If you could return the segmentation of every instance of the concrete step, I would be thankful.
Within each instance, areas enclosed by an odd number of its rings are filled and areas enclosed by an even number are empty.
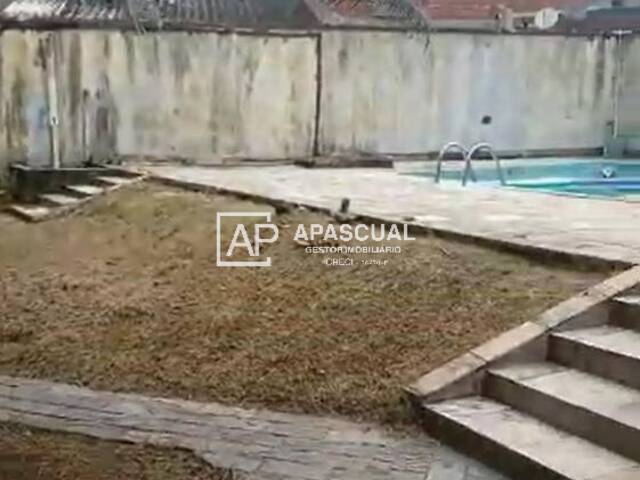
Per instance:
[[[80,204],[81,200],[76,197],[68,195],[57,193],[51,193],[49,194],[42,194],[38,196],[39,200],[46,205],[49,205],[55,207],[71,207]]]
[[[101,187],[93,185],[69,185],[65,186],[65,190],[74,195],[83,198],[95,196],[104,193],[105,189]]]
[[[597,376],[551,363],[533,363],[490,370],[485,385],[487,396],[540,419],[557,428],[583,438],[593,443],[640,462],[640,391]]]
[[[129,184],[134,183],[139,180],[140,177],[128,177],[106,176],[95,177],[95,181],[99,184],[104,185],[108,187],[118,187]]]
[[[611,300],[611,323],[620,326],[638,331],[640,331],[640,295],[627,295],[617,297]]]
[[[549,359],[554,362],[619,382],[640,390],[640,332],[612,325],[552,334],[549,339]]]
[[[12,204],[7,207],[8,212],[24,220],[31,222],[36,222],[43,221],[49,218],[52,214],[51,208],[42,205],[20,204]]]
[[[640,480],[640,464],[571,434],[558,429],[531,416],[489,399],[480,397],[469,397],[436,404],[424,404],[425,427],[439,438],[493,466],[516,479],[533,480]]]

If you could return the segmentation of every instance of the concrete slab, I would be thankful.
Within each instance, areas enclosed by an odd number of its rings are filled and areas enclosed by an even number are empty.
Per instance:
[[[94,179],[100,183],[108,186],[117,187],[128,184],[133,183],[139,180],[139,178],[133,177],[133,178],[110,176],[101,176]]]
[[[443,446],[432,465],[426,480],[508,480],[507,477],[492,470],[480,463]]]
[[[45,206],[38,205],[14,204],[7,207],[7,211],[24,220],[31,222],[37,222],[45,220],[51,216],[51,209]]]
[[[446,401],[440,404],[424,405],[432,414],[444,436],[455,442],[469,442],[475,446],[472,450],[495,459],[499,458],[503,468],[508,469],[515,478],[589,480],[597,478],[614,478],[639,467],[637,463],[587,441],[557,429],[533,417],[491,400],[478,397],[471,397],[463,399]]]
[[[617,472],[611,475],[607,475],[592,479],[595,480],[638,480],[640,477],[640,467],[633,468],[623,471]]]
[[[626,328],[633,329],[640,331],[640,296],[636,295],[617,296],[612,302],[612,307],[611,320],[615,323]]]
[[[486,392],[488,396],[547,422],[556,427],[591,441],[640,462],[640,391],[633,389],[612,381],[583,372],[554,364],[543,362],[530,365],[517,365],[491,370],[487,381]]]
[[[515,365],[495,370],[490,373],[521,384],[568,403],[575,405],[603,416],[607,416],[621,423],[627,423],[635,428],[640,429],[640,391],[619,384],[587,373],[550,363],[538,363],[530,365]]]
[[[56,207],[66,207],[73,206],[78,204],[82,201],[75,197],[67,195],[54,193],[48,194],[42,194],[38,196],[38,199],[44,203]]]
[[[599,327],[555,333],[549,337],[549,359],[564,365],[591,373],[635,388],[640,389],[640,378],[637,373],[640,369],[640,332],[635,331],[613,325],[606,325]]]
[[[65,190],[67,190],[73,194],[75,194],[81,197],[89,197],[97,195],[104,193],[105,189],[97,186],[91,185],[70,185],[65,186]]]
[[[524,248],[541,250],[628,264],[640,263],[640,210],[638,203],[601,199],[580,198],[533,192],[526,192],[508,188],[493,188],[471,185],[466,188],[433,183],[431,179],[400,174],[386,169],[312,170],[288,166],[265,168],[234,168],[220,169],[178,166],[156,166],[147,168],[151,174],[166,181],[184,183],[278,200],[319,208],[337,210],[343,198],[351,198],[351,213],[396,221],[411,218],[418,225],[435,230],[445,229],[451,233],[470,236],[497,242],[508,242]]]

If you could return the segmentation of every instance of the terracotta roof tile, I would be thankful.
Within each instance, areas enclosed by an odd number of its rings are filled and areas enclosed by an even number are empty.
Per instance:
[[[492,18],[498,10],[498,6],[502,5],[513,10],[515,12],[534,12],[547,7],[552,7],[560,9],[564,9],[568,7],[581,7],[586,6],[593,2],[589,0],[420,0],[429,18],[435,20],[476,20]]]

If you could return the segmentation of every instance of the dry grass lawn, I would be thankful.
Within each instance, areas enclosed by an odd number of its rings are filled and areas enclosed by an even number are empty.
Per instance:
[[[538,264],[522,257],[455,242],[425,237],[405,245],[402,254],[389,256],[388,266],[329,267],[290,240],[297,223],[328,220],[301,210],[276,216],[282,229],[280,242],[269,249],[275,266],[265,269],[218,268],[215,264],[215,211],[266,209],[229,197],[196,194],[159,186],[143,185],[102,199],[80,215],[31,226],[3,216],[0,223],[0,374],[41,378],[104,389],[216,401],[229,404],[317,414],[335,414],[397,426],[407,421],[401,388],[429,370],[505,330],[533,318],[538,313],[604,278],[606,272],[584,272]]]
[[[234,480],[234,476],[229,472],[220,471],[209,466],[192,455],[181,451],[166,450],[94,440],[78,436],[49,433],[7,424],[0,424],[0,480],[149,480]]]

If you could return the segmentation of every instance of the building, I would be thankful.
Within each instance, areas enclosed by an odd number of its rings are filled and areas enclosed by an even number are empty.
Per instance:
[[[13,0],[0,3],[0,20],[5,26],[44,27],[98,26],[112,28],[116,27],[157,28],[171,29],[212,27],[219,28],[242,28],[258,30],[273,29],[316,29],[322,27],[420,28],[426,25],[420,9],[415,7],[411,0],[187,0]]]
[[[565,19],[570,19],[573,24],[580,21],[589,11],[610,8],[616,4],[615,0],[422,0],[422,6],[423,14],[433,28],[476,29],[483,29],[509,31],[539,30],[541,26],[536,20],[536,16],[543,10],[547,11],[548,16],[554,17],[543,29],[557,28]]]

